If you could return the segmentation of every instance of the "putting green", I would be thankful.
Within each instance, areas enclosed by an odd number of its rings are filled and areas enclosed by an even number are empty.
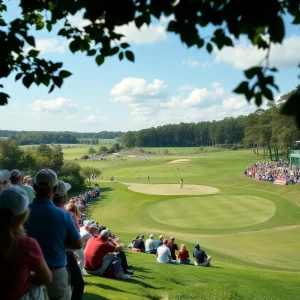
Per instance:
[[[178,227],[193,228],[199,228],[199,232],[203,229],[213,229],[236,228],[246,227],[252,225],[262,223],[268,220],[274,215],[276,208],[274,203],[264,198],[248,195],[216,195],[212,196],[203,197],[181,198],[159,202],[149,208],[148,212],[150,216],[158,222]]]
[[[128,183],[129,187],[127,188],[133,191],[146,194],[157,195],[204,195],[215,194],[219,192],[220,191],[216,188],[208,186],[194,185],[185,185],[181,189],[179,183],[177,184],[142,184]]]

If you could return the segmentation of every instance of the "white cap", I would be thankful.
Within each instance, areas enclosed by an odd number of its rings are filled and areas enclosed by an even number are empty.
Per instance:
[[[16,179],[21,175],[20,171],[16,169],[15,169],[11,171],[10,174],[10,178],[11,178],[14,179],[12,178]]]
[[[84,226],[89,227],[93,224],[93,222],[88,220],[86,220],[83,222]]]
[[[8,170],[2,169],[4,170],[0,170],[0,182],[3,181],[8,181],[10,177],[10,171]]]
[[[53,170],[49,169],[41,169],[36,175],[34,181],[34,182],[36,186],[45,187],[53,187],[57,185],[57,176],[55,172]]]
[[[93,223],[89,226],[87,227],[92,228],[99,230],[99,227],[94,223]],[[86,226],[87,226],[87,225],[86,224]]]
[[[67,193],[71,188],[72,186],[70,184],[60,180],[58,181],[57,182],[57,187],[56,191],[54,195],[54,197],[62,197],[67,194]]]
[[[27,211],[29,203],[29,199],[27,193],[22,189],[18,187],[11,186],[4,190],[0,193],[0,209],[4,208],[9,210],[13,212],[13,216],[17,216],[21,215]]]
[[[104,237],[108,238],[109,236],[109,231],[107,230],[102,230],[100,234],[103,238]]]

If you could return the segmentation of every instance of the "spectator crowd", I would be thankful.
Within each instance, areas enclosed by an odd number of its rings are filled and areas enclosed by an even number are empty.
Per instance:
[[[290,165],[289,161],[280,160],[275,162],[258,162],[244,170],[244,175],[250,177],[258,179],[256,180],[261,180],[270,182],[274,183],[278,180],[284,181],[287,184],[295,184],[300,183],[300,173],[294,165]]]
[[[97,183],[94,188],[76,196],[68,197],[68,193],[72,188],[70,184],[58,179],[56,173],[50,169],[42,169],[33,177],[25,176],[18,170],[0,170],[0,250],[3,258],[0,263],[1,270],[0,283],[3,300],[32,300],[36,299],[45,300],[78,300],[83,298],[84,286],[84,277],[88,274],[92,276],[107,276],[123,280],[130,280],[133,275],[132,265],[128,264],[125,251],[126,245],[120,242],[120,238],[112,233],[105,225],[101,225],[96,221],[86,219],[86,210],[91,202],[101,198],[101,189]],[[133,251],[156,255],[156,260],[160,263],[183,264],[190,264],[190,257],[186,245],[182,244],[179,250],[174,237],[169,240],[165,239],[161,235],[156,241],[152,233],[144,244],[144,235],[139,235],[134,238],[129,246]],[[211,258],[196,244],[193,253],[195,266],[210,266]]]

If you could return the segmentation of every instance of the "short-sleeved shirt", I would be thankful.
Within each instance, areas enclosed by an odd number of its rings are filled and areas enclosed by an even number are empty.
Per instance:
[[[195,259],[195,261],[199,264],[203,263],[204,261],[205,263],[205,259],[207,255],[206,254],[203,250],[198,249],[193,252],[193,256]]]
[[[178,260],[180,260],[184,261],[188,259],[189,258],[189,254],[187,250],[183,250],[185,251],[179,251],[178,254]]]
[[[91,233],[87,231],[85,227],[82,227],[80,230],[80,235],[82,239],[83,243],[83,249],[87,248],[86,247],[86,245],[88,241],[92,236],[92,234]]]
[[[65,251],[65,244],[80,239],[79,232],[75,226],[70,213],[55,206],[51,199],[43,198],[35,198],[32,204],[29,205],[30,211],[29,218],[25,225],[27,234],[37,240],[42,250],[45,259],[48,265],[52,267],[63,267],[67,265],[67,261]]]
[[[155,244],[153,240],[149,238],[149,239],[146,240],[145,244],[145,248],[146,252],[149,251],[154,250],[155,248]]]
[[[103,240],[100,235],[100,237],[93,237],[88,240],[84,253],[85,255],[85,259],[84,268],[89,270],[94,271],[98,270],[100,268],[102,264],[103,258],[107,253],[111,253],[114,252],[115,246],[110,244],[109,242]]]
[[[156,240],[155,242],[155,246],[156,250],[159,246],[162,246],[163,242],[162,240]]]
[[[176,260],[176,257],[175,250],[179,250],[178,249],[177,243],[176,245],[174,242],[168,242],[167,247],[170,249],[172,258],[174,260]]]
[[[23,190],[25,191],[29,198],[29,202],[32,203],[35,196],[34,195],[34,189],[30,186],[20,184],[16,184],[12,186],[17,186]]]
[[[7,258],[2,257],[0,261],[0,276],[1,298],[3,300],[16,300],[21,298],[25,294],[29,287],[30,283],[30,272],[36,269],[40,265],[43,260],[43,255],[40,247],[35,239],[25,236],[21,237],[17,240],[16,247],[11,257]]]
[[[160,246],[159,248],[158,246],[157,253],[157,261],[163,263],[168,263],[170,261],[169,256],[171,256],[171,253],[169,248],[165,246]]]
[[[133,244],[133,248],[136,248],[142,250],[140,251],[145,251],[145,245],[143,240],[141,239],[137,239]]]

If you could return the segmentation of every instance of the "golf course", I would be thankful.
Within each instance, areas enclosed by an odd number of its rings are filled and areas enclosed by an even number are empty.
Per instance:
[[[101,198],[90,205],[87,212],[88,218],[106,226],[119,237],[121,242],[127,244],[138,234],[144,234],[147,239],[151,232],[156,240],[160,234],[167,238],[174,236],[179,247],[184,242],[192,257],[195,243],[199,243],[204,251],[212,257],[212,267],[208,268],[196,267],[192,265],[173,265],[157,263],[154,255],[134,252],[129,249],[125,250],[129,263],[133,265],[134,277],[129,282],[100,277],[85,276],[85,300],[104,299],[149,299],[153,300],[182,299],[239,299],[300,299],[300,214],[299,185],[281,186],[243,176],[243,170],[255,162],[264,160],[263,156],[256,155],[250,150],[207,152],[206,155],[194,154],[195,150],[182,150],[179,158],[177,148],[176,152],[169,148],[169,155],[146,155],[149,159],[144,161],[133,155],[115,156],[114,159],[101,161],[78,161],[82,167],[89,166],[100,169],[102,173],[94,183],[99,183],[101,190]],[[75,159],[74,149],[63,148],[65,161]],[[184,183],[181,190],[179,183],[181,177]],[[79,156],[83,155],[83,150],[77,151]],[[114,182],[110,182],[110,176],[114,176]]]

